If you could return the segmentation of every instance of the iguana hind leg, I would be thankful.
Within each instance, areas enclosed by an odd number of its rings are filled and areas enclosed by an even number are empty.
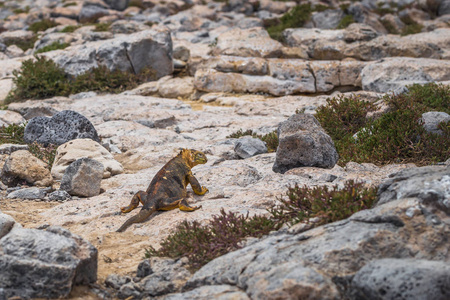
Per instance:
[[[144,200],[147,193],[143,191],[140,191],[136,193],[131,200],[129,206],[125,207],[121,207],[121,212],[123,213],[127,213],[135,209],[139,204],[139,202],[143,204],[144,206]]]
[[[144,206],[138,214],[128,219],[117,231],[118,232],[122,232],[126,230],[129,226],[135,223],[140,223],[144,221],[152,214],[156,211],[156,207],[154,204],[154,200],[152,204],[153,205],[146,207],[148,206]]]
[[[183,211],[194,211],[199,209],[203,207],[201,206],[191,206],[188,204],[186,199],[184,199],[179,202],[178,208]]]

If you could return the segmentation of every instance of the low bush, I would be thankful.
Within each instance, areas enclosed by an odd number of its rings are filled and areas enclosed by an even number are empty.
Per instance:
[[[286,193],[287,199],[281,198],[279,205],[275,205],[268,209],[269,216],[255,216],[251,217],[221,210],[219,215],[214,215],[208,224],[203,225],[196,221],[191,222],[185,221],[179,224],[169,236],[161,242],[161,247],[157,250],[152,247],[145,250],[145,257],[158,256],[162,257],[179,258],[184,256],[188,258],[191,270],[196,270],[215,258],[242,247],[242,242],[249,237],[260,237],[280,228],[285,224],[291,225],[301,222],[308,223],[312,217],[315,225],[325,224],[343,219],[360,210],[370,208],[376,199],[376,188],[366,188],[360,183],[348,181],[341,190],[336,186],[331,189],[327,187],[316,187],[312,189],[305,187],[290,187]]]
[[[287,198],[282,198],[278,200],[282,203],[269,209],[273,220],[278,224],[285,224],[293,225],[302,222],[308,223],[312,219],[314,219],[314,225],[321,225],[341,220],[347,218],[356,212],[365,209],[371,208],[376,199],[377,188],[365,188],[363,183],[357,183],[351,180],[346,182],[342,189],[335,186],[331,189],[325,186],[310,188],[306,186],[300,187],[297,185],[289,188],[286,194]]]
[[[282,33],[284,29],[291,28],[296,28],[301,27],[310,19],[313,9],[312,11],[311,5],[309,3],[305,4],[297,5],[281,17],[279,24],[273,25],[268,27],[267,30],[271,38],[281,41],[283,37],[282,38]]]
[[[14,77],[13,81],[16,87],[8,96],[5,102],[8,103],[30,99],[42,99],[57,96],[67,96],[71,94],[87,91],[96,91],[117,93],[135,87],[141,83],[156,79],[156,74],[153,70],[145,69],[136,75],[131,73],[118,70],[112,71],[105,66],[101,66],[88,71],[74,78],[67,75],[62,68],[52,61],[42,56],[34,59],[27,60],[22,63],[21,69],[13,72]]]
[[[405,25],[406,26],[402,29],[401,34],[402,36],[419,33],[422,31],[423,27],[424,26],[420,24],[415,21],[410,17],[407,15],[403,17],[402,16],[401,20]]]
[[[32,38],[28,39],[15,40],[11,40],[5,43],[6,47],[7,46],[15,45],[24,51],[26,51],[33,48],[35,43],[37,40],[37,36],[33,36]]]
[[[43,20],[35,22],[29,26],[29,30],[34,32],[35,33],[39,32],[40,31],[44,31],[50,28],[57,26],[58,24],[52,20],[48,19],[43,19]]]
[[[57,41],[54,42],[34,52],[36,53],[34,54],[43,53],[56,50],[68,48],[67,47],[71,45],[67,43],[61,43]]]
[[[413,85],[408,87],[408,92],[397,95],[392,94],[385,96],[384,101],[390,106],[390,111],[375,120],[365,120],[366,113],[374,108],[356,98],[328,100],[325,106],[318,108],[316,116],[324,129],[333,139],[340,157],[339,163],[344,164],[349,161],[361,162],[368,162],[382,165],[392,163],[405,163],[410,162],[420,165],[424,165],[446,160],[450,155],[450,144],[449,123],[440,124],[443,135],[427,132],[424,128],[422,122],[422,114],[429,111],[439,111],[450,113],[450,88],[442,85],[432,83],[424,85]],[[356,139],[352,136],[357,132]]]
[[[24,140],[24,131],[27,123],[18,125],[16,124],[11,124],[7,126],[0,126],[0,144],[19,144],[23,145],[26,144]],[[28,144],[30,152],[36,157],[40,159],[46,163],[49,170],[53,164],[56,154],[57,146],[51,144],[46,147],[35,142],[33,144]]]
[[[79,28],[81,27],[79,26],[70,25],[65,27],[59,32],[66,33],[72,33]]]
[[[227,138],[239,138],[243,136],[252,136],[253,138],[257,138],[265,142],[269,153],[274,152],[276,151],[278,146],[279,142],[278,136],[276,131],[263,135],[254,134],[252,130],[248,130],[244,131],[240,128],[237,132],[231,134],[231,135],[227,136]]]
[[[194,270],[198,269],[213,259],[241,247],[240,243],[247,237],[260,237],[267,234],[271,231],[279,228],[275,222],[264,216],[255,216],[251,217],[237,214],[232,212],[225,212],[222,208],[219,215],[213,215],[208,225],[202,225],[196,221],[192,222],[184,221],[177,226],[172,234],[169,235],[161,244],[161,249],[155,250],[152,246],[146,250],[146,257],[155,256],[159,256],[175,258],[186,256],[189,260],[190,267]]]
[[[355,23],[355,21],[352,15],[345,15],[340,21],[336,28],[337,29],[343,29],[347,28],[350,24]]]

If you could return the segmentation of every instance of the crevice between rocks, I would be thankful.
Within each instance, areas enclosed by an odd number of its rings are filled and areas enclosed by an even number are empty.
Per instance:
[[[137,75],[137,73],[133,63],[129,54],[128,51],[127,46],[129,45],[126,43],[125,42],[124,47],[125,53],[127,58],[129,62],[131,67],[134,74]]]
[[[396,227],[401,227],[405,226],[405,223],[397,216],[376,216],[370,219],[356,219],[358,218],[351,219],[351,221],[369,224],[391,224],[395,226]]]

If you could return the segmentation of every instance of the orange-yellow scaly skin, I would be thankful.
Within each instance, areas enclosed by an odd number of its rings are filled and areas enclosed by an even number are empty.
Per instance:
[[[133,210],[142,202],[143,207],[139,213],[126,221],[116,232],[125,231],[131,224],[145,221],[151,214],[158,210],[171,210],[177,208],[184,211],[194,211],[202,207],[190,207],[186,200],[187,194],[186,188],[189,183],[194,192],[199,195],[203,195],[209,190],[201,185],[191,172],[191,168],[198,164],[203,164],[207,162],[205,154],[199,151],[191,149],[183,149],[179,154],[162,167],[154,177],[146,191],[140,191],[135,194],[130,202],[129,206],[121,208],[122,213],[127,213]]]

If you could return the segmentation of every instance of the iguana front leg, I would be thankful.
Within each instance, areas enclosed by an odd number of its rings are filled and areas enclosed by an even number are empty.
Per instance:
[[[190,184],[195,194],[199,195],[203,195],[207,193],[209,191],[206,187],[202,187],[198,181],[193,175],[192,172],[189,172],[188,176],[187,174],[188,181]]]
[[[140,191],[136,193],[131,200],[129,206],[120,208],[122,213],[127,213],[135,209],[139,204],[139,202],[143,204],[142,205],[146,204],[144,202],[146,198],[147,194],[147,193],[143,191]]]

